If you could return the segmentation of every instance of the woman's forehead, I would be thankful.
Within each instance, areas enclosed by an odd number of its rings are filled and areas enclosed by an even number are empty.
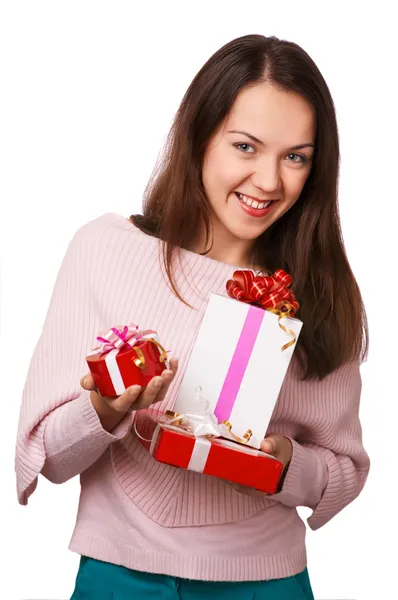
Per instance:
[[[228,116],[223,125],[222,129],[223,135],[230,135],[229,131],[245,131],[256,137],[267,145],[279,140],[291,145],[314,142],[315,132],[315,116],[313,107],[304,97],[292,92],[282,91],[268,83],[263,83],[244,89],[237,97]]]

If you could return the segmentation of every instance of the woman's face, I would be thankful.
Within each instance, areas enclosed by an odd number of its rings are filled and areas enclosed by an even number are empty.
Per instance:
[[[243,254],[248,251],[255,239],[291,208],[297,200],[310,173],[315,141],[315,120],[312,106],[302,97],[293,93],[279,90],[269,83],[262,83],[242,91],[237,98],[227,119],[213,137],[205,153],[202,176],[205,191],[212,210],[214,238],[214,248],[221,243],[223,247],[238,244]]]

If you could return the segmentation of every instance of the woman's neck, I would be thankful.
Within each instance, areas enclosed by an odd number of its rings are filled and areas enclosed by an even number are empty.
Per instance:
[[[254,268],[250,259],[252,245],[248,246],[248,243],[239,243],[240,240],[234,240],[220,237],[215,235],[210,237],[208,244],[207,245],[204,233],[200,238],[197,239],[190,249],[193,252],[204,255],[220,262],[244,268]]]
[[[244,240],[237,238],[230,233],[226,228],[216,221],[212,226],[207,244],[206,241],[205,228],[202,227],[190,250],[226,264],[256,270],[252,260],[253,240]]]

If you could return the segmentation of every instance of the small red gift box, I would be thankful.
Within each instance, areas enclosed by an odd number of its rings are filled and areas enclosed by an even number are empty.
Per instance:
[[[95,348],[86,358],[89,369],[93,376],[96,387],[101,395],[110,397],[119,396],[129,387],[133,385],[139,385],[145,388],[153,377],[160,375],[168,367],[167,354],[160,344],[155,331],[140,331],[137,326],[131,324],[123,327],[111,328],[103,337],[98,335],[97,339],[103,343],[99,348]]]
[[[179,427],[167,424],[167,418],[156,421],[147,414],[136,415],[135,430],[141,442],[156,460],[167,464],[213,476],[270,494],[276,493],[283,470],[283,464],[274,457],[263,452],[240,443],[217,437],[196,437],[191,433]]]

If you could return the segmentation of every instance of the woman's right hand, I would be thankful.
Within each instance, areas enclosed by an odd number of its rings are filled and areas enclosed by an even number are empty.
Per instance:
[[[83,389],[91,392],[90,396],[91,402],[99,417],[103,428],[109,432],[113,430],[123,418],[126,413],[147,408],[154,403],[162,402],[174,378],[178,368],[178,362],[175,358],[170,360],[170,368],[163,371],[161,375],[153,378],[145,389],[137,385],[131,387],[126,390],[120,396],[112,397],[104,397],[97,391],[92,374],[89,373],[81,379],[80,383]]]

